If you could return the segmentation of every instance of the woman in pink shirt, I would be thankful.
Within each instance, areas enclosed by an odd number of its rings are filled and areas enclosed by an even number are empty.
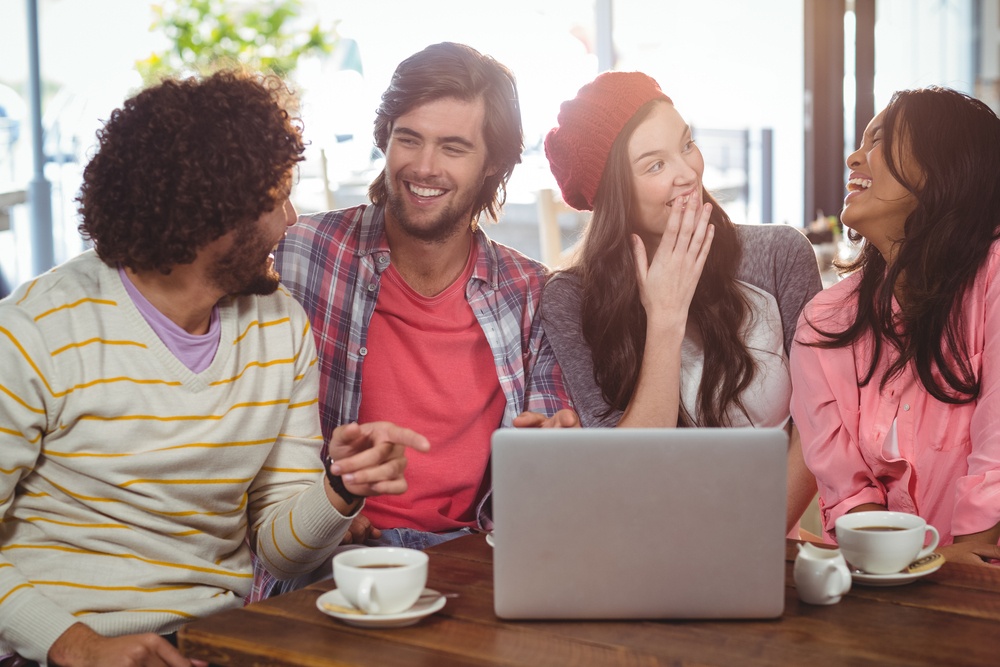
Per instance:
[[[846,159],[851,171],[841,219],[861,249],[854,261],[840,267],[847,278],[813,298],[801,316],[791,356],[792,415],[800,431],[806,463],[817,478],[825,537],[831,541],[835,518],[849,512],[885,509],[919,514],[938,529],[945,557],[979,563],[1000,556],[1000,371],[1000,138],[1000,120],[984,103],[952,90],[934,87],[898,92],[867,127],[860,148]]]

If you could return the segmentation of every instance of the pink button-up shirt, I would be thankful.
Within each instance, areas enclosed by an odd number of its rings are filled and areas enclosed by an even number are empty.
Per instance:
[[[806,307],[800,319],[790,357],[792,385],[791,413],[801,435],[805,462],[817,478],[824,536],[832,542],[835,519],[864,502],[886,505],[888,509],[918,514],[939,530],[942,545],[951,543],[954,536],[985,531],[1000,522],[1000,286],[997,282],[1000,265],[1000,243],[996,243],[963,302],[962,315],[972,368],[981,380],[981,393],[975,402],[960,405],[940,403],[926,391],[915,374],[912,364],[880,390],[880,381],[896,351],[889,346],[883,347],[883,357],[867,387],[857,386],[873,354],[870,334],[848,347],[825,349],[802,344],[822,339],[806,321],[828,330],[841,331],[856,315],[856,306],[852,294],[860,276],[854,275],[817,295]],[[886,445],[886,436],[895,425],[898,454]]]

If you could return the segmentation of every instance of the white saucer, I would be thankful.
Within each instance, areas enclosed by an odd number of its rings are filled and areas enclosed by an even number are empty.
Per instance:
[[[337,589],[326,592],[317,599],[317,608],[322,612],[338,619],[349,625],[361,627],[397,628],[415,624],[425,617],[442,609],[446,603],[446,598],[436,590],[425,588],[417,602],[409,609],[401,613],[373,615],[338,612],[324,607],[323,603],[350,608],[354,608]]]
[[[487,533],[485,538],[487,543],[492,547],[495,547],[495,541],[494,537],[492,533]]]
[[[920,578],[935,572],[940,568],[944,561],[942,560],[937,566],[917,573],[902,572],[891,574],[872,574],[856,571],[852,571],[852,578],[855,583],[863,585],[885,587],[902,585],[910,583]]]

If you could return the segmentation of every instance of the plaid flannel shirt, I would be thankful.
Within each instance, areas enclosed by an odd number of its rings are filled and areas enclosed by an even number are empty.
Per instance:
[[[320,410],[323,435],[328,440],[336,426],[358,420],[367,334],[379,293],[381,274],[390,265],[390,252],[384,231],[384,206],[361,205],[351,208],[301,216],[277,249],[275,264],[285,286],[301,303],[309,316],[315,337],[320,367]],[[572,407],[558,363],[542,331],[540,318],[535,317],[548,269],[542,264],[492,240],[480,229],[473,234],[479,249],[477,262],[466,288],[466,296],[490,346],[506,404],[500,427],[509,427],[517,415],[526,410],[552,415],[561,408]],[[489,492],[478,503],[479,524],[487,528],[491,522],[484,509]],[[267,575],[258,565],[257,585]]]

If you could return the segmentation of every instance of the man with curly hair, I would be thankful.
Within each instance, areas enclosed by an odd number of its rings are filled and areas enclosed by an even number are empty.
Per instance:
[[[338,544],[369,496],[406,491],[404,449],[428,450],[426,438],[386,422],[346,423],[322,436],[317,406],[318,376],[313,335],[304,310],[280,285],[270,252],[297,218],[289,199],[293,170],[304,154],[300,128],[286,110],[288,91],[278,79],[221,71],[204,79],[168,80],[127,100],[100,131],[98,151],[86,168],[80,196],[81,232],[95,247],[21,287],[0,304],[0,652],[9,664],[98,665],[191,665],[167,639],[186,621],[243,604],[252,586],[252,553],[278,577],[292,577],[317,567]]]
[[[387,419],[427,435],[434,448],[430,454],[410,458],[407,494],[368,502],[346,540],[423,548],[490,524],[486,507],[491,434],[498,427],[576,423],[558,368],[534,318],[547,267],[489,239],[479,222],[481,215],[497,220],[506,196],[505,187],[521,155],[523,140],[516,82],[509,68],[470,47],[454,43],[439,43],[414,54],[399,64],[376,112],[375,141],[387,160],[368,192],[373,204],[304,216],[277,249],[276,264],[288,289],[306,307],[316,335],[321,374],[320,409],[324,434],[354,420]]]

